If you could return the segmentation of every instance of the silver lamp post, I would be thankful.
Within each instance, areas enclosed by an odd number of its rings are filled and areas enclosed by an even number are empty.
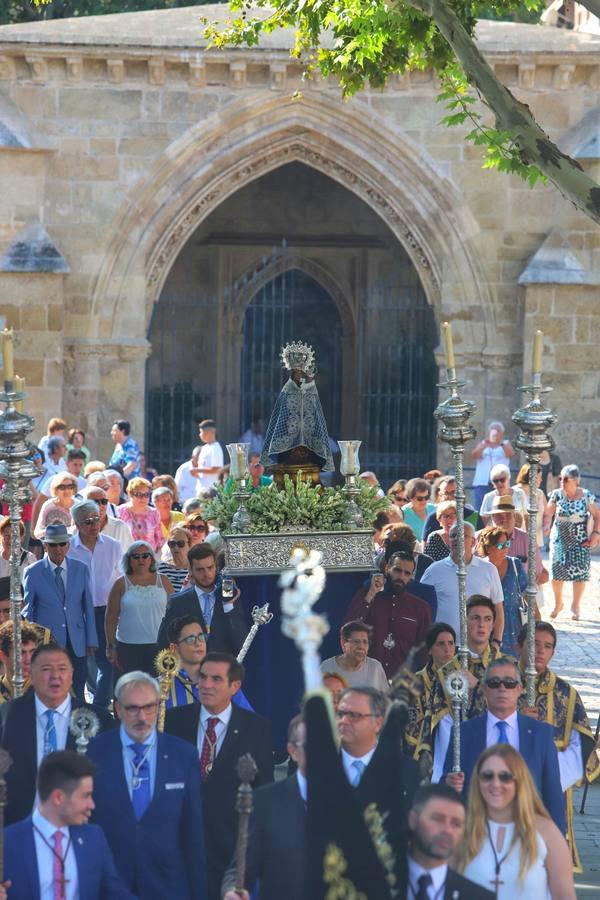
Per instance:
[[[0,498],[8,504],[11,530],[10,577],[10,607],[13,626],[13,695],[16,699],[22,695],[24,681],[21,650],[21,589],[19,568],[21,552],[19,528],[23,503],[30,499],[29,480],[38,473],[28,459],[33,448],[26,438],[35,426],[35,419],[17,410],[26,396],[23,392],[15,390],[13,363],[12,330],[2,332],[4,372],[4,390],[0,395],[0,402],[6,405],[0,416],[0,475],[4,480]]]
[[[454,463],[456,482],[456,491],[458,554],[458,582],[460,625],[460,642],[458,650],[461,668],[467,671],[469,655],[467,640],[466,599],[466,576],[464,533],[464,509],[465,497],[463,457],[466,442],[473,439],[476,433],[469,420],[475,408],[474,402],[460,398],[459,391],[466,383],[457,381],[451,327],[446,321],[443,325],[443,334],[446,352],[447,380],[437,387],[448,389],[450,396],[438,406],[433,415],[441,422],[439,439],[450,445]]]
[[[531,401],[515,412],[512,417],[513,421],[521,430],[515,441],[515,446],[524,452],[529,465],[528,542],[528,552],[527,571],[528,578],[527,597],[527,650],[526,689],[527,705],[531,707],[535,706],[535,685],[536,681],[535,658],[535,612],[537,600],[537,578],[536,571],[538,502],[537,501],[537,477],[539,470],[541,452],[554,449],[554,441],[547,431],[556,421],[555,415],[542,402],[541,395],[553,389],[542,386],[541,373],[541,361],[543,342],[543,332],[537,331],[534,338],[532,384],[519,387],[526,394],[531,394]]]
[[[250,531],[251,519],[244,502],[251,496],[246,486],[246,480],[248,473],[248,452],[250,447],[250,443],[231,443],[226,446],[230,459],[230,473],[237,486],[234,495],[238,502],[238,508],[232,520],[232,527],[235,532],[244,533]]]

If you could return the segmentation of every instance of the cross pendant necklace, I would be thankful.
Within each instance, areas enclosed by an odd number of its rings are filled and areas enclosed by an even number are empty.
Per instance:
[[[59,887],[61,900],[65,900],[66,896],[66,886],[70,880],[65,877],[65,873],[66,859],[70,849],[71,843],[71,837],[69,832],[69,837],[64,855],[62,856],[58,853],[38,828],[33,824],[34,829],[53,855],[58,860],[60,867],[60,872]]]
[[[500,878],[501,865],[506,859],[510,853],[511,847],[508,850],[503,857],[499,858],[496,849],[492,836],[490,826],[488,820],[487,826],[489,842],[494,856],[495,866],[495,878],[490,881],[494,889],[495,896],[498,897],[498,892],[499,886],[505,884]]]

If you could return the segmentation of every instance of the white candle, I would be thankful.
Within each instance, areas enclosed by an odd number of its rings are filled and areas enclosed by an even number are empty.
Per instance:
[[[534,336],[532,366],[532,371],[534,374],[541,373],[542,369],[542,358],[544,334],[541,330],[537,330]]]
[[[347,464],[348,474],[352,475],[355,474],[355,461],[354,448],[352,443],[348,443],[347,448]]]
[[[450,323],[444,321],[442,328],[442,332],[445,349],[446,363],[448,369],[455,369],[455,362],[452,331]]]
[[[26,379],[16,375],[15,378],[15,390],[18,394],[24,392],[25,388]],[[20,400],[15,403],[15,407],[19,412],[23,412],[24,406],[23,400]]]
[[[237,460],[238,476],[236,476],[240,479],[244,478],[246,474],[246,464],[244,451],[242,449],[238,449],[236,455]]]
[[[4,381],[12,381],[14,377],[13,346],[13,331],[5,328],[2,333],[3,345]]]

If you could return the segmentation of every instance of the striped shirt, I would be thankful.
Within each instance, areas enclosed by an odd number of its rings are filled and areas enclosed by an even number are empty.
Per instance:
[[[165,575],[171,583],[176,593],[182,590],[185,581],[189,574],[189,570],[186,568],[178,568],[169,563],[161,562],[158,566],[158,571],[161,575]]]

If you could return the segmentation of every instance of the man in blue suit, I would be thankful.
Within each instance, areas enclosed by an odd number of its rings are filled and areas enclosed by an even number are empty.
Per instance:
[[[73,686],[78,705],[84,702],[84,690],[87,673],[87,655],[93,654],[98,645],[89,569],[85,563],[67,557],[71,537],[64,524],[48,524],[43,540],[46,556],[25,570],[24,579],[24,615],[28,620],[48,628],[59,645],[67,649],[74,667]]]
[[[121,722],[120,730],[100,735],[90,742],[87,756],[97,763],[98,773],[95,780],[93,821],[102,826],[115,859],[117,870],[131,891],[142,900],[207,900],[206,871],[198,757],[196,748],[177,738],[157,731],[159,700],[158,682],[145,673],[133,671],[121,677],[115,688],[117,714]]]
[[[461,771],[456,773],[451,771],[453,764],[453,740],[451,736],[444,766],[444,774],[448,783],[459,792],[468,790],[469,781],[480,753],[488,746],[499,743],[509,743],[520,752],[524,759],[544,804],[560,831],[565,835],[566,827],[565,800],[561,787],[558,760],[552,727],[516,712],[518,700],[523,691],[520,668],[517,661],[507,657],[500,657],[489,664],[483,676],[483,691],[489,710],[483,715],[461,723]]]
[[[57,751],[46,756],[39,770],[37,782],[39,802],[32,815],[6,829],[4,835],[4,873],[6,880],[0,888],[0,900],[36,900],[49,896],[76,896],[83,900],[135,900],[118,875],[104,834],[98,826],[86,824],[94,807],[93,788],[94,764],[84,756],[71,751]]]

